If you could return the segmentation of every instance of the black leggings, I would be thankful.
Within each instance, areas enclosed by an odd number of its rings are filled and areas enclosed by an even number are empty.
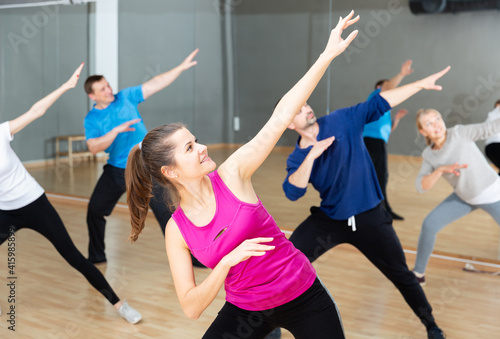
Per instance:
[[[126,191],[126,186],[124,174],[124,169],[118,168],[108,164],[103,167],[103,172],[96,185],[90,199],[87,214],[87,221],[89,233],[89,259],[93,262],[101,262],[106,261],[105,248],[105,231],[106,221],[105,216],[109,216],[120,198]],[[150,200],[150,205],[164,235],[166,225],[172,214],[168,208],[166,201],[166,190],[155,181],[153,184],[153,196]]]
[[[73,267],[85,276],[85,277],[93,287],[106,297],[109,302],[114,305],[120,300],[112,289],[100,271],[78,251],[71,239],[61,219],[53,207],[48,200],[44,193],[41,197],[28,205],[19,209],[6,211],[0,209],[0,245],[6,240],[9,234],[23,228],[29,228],[39,233],[49,240],[63,258]]]
[[[258,339],[265,338],[274,328],[281,327],[287,329],[298,339],[330,339],[345,338],[341,320],[335,302],[327,290],[317,278],[312,286],[297,298],[285,304],[272,309],[261,311],[250,311],[244,310],[230,303],[226,302],[214,321],[203,337],[203,339],[238,339],[245,338]]]
[[[384,199],[383,203],[386,210],[390,213],[392,213],[392,209],[389,204],[386,190],[388,182],[389,175],[388,168],[388,159],[387,144],[384,140],[375,138],[364,137],[364,142],[370,156],[375,169],[379,185],[381,189]]]
[[[310,259],[311,263],[328,250],[342,243],[349,243],[361,251],[398,289],[414,312],[420,319],[427,329],[435,325],[431,307],[422,288],[413,273],[408,269],[404,253],[397,235],[392,226],[392,218],[380,204],[374,208],[355,216],[356,231],[353,231],[346,220],[334,220],[329,217],[317,207],[312,207],[310,216],[300,224],[290,237],[290,241]]]

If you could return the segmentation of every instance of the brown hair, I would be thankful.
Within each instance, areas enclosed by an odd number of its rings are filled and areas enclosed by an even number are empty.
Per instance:
[[[382,87],[385,82],[389,80],[386,79],[382,79],[382,80],[377,81],[374,87],[374,89],[377,89],[378,87]]]
[[[498,107],[496,106],[500,105],[500,99],[498,100],[497,100],[494,107]]]
[[[417,128],[420,132],[421,129],[423,129],[421,124],[420,123],[420,117],[421,117],[428,114],[432,112],[435,113],[441,117],[442,117],[440,113],[435,109],[429,108],[431,109],[419,109],[416,114],[416,122]],[[429,137],[425,137],[426,143],[427,145],[431,145],[433,143],[432,142]]]
[[[134,243],[143,229],[149,206],[149,201],[152,196],[153,180],[157,181],[161,185],[166,188],[169,194],[168,200],[170,209],[173,211],[180,201],[180,197],[176,186],[166,177],[162,173],[161,168],[164,166],[175,166],[174,151],[175,145],[170,141],[170,137],[176,132],[186,126],[181,123],[173,123],[157,127],[147,133],[141,144],[134,147],[129,154],[127,165],[125,171],[125,176],[127,191],[127,202],[130,211],[132,231],[129,239]]]
[[[92,87],[94,83],[99,81],[103,79],[105,77],[102,75],[90,75],[86,80],[84,84],[84,89],[87,94],[89,94],[93,93],[93,89]]]

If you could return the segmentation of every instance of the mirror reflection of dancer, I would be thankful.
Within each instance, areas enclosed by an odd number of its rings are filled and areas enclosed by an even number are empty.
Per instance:
[[[144,225],[144,216],[147,210],[152,178],[167,185],[169,191],[177,194],[178,207],[166,227],[166,247],[173,279],[180,303],[187,317],[195,319],[211,304],[224,285],[227,301],[203,338],[263,338],[277,327],[287,328],[296,338],[344,338],[343,328],[334,300],[318,278],[308,259],[290,243],[265,209],[254,191],[251,180],[253,174],[265,160],[291,121],[314,89],[333,59],[344,51],[358,32],[352,32],[345,41],[341,37],[341,31],[360,19],[351,12],[346,18],[341,19],[331,34],[325,50],[304,76],[283,98],[266,124],[254,138],[236,151],[215,171],[216,165],[207,155],[207,147],[198,143],[196,139],[182,124],[171,124],[155,128],[146,135],[140,148],[136,146],[130,154],[126,174],[129,203],[132,216],[132,238],[136,240]],[[190,251],[212,271],[202,283],[196,284],[189,255]]]
[[[141,85],[124,89],[115,95],[106,79],[101,75],[89,76],[84,85],[88,97],[96,103],[86,116],[84,122],[86,139],[89,150],[95,154],[102,151],[109,153],[109,158],[91,196],[88,207],[87,220],[89,235],[89,260],[95,263],[103,263],[107,261],[105,253],[105,229],[106,223],[105,216],[109,216],[119,199],[126,191],[124,173],[128,155],[131,149],[141,141],[146,134],[147,130],[138,110],[138,105],[154,94],[165,88],[175,81],[184,72],[198,63],[193,60],[199,50],[195,50],[178,66],[153,78]],[[163,233],[171,214],[162,197],[168,193],[158,184],[154,182],[153,197],[150,202],[151,207]]]
[[[47,198],[43,189],[28,172],[9,144],[13,139],[14,135],[35,120],[43,116],[47,110],[62,94],[76,86],[80,73],[83,67],[83,62],[66,83],[33,105],[27,112],[12,120],[0,124],[0,184],[0,244],[6,240],[12,229],[16,231],[23,228],[29,228],[39,233],[49,240],[62,257],[74,268],[84,275],[93,287],[106,297],[124,319],[130,323],[134,324],[141,320],[141,314],[124,302],[120,300],[99,270],[78,251],[71,239],[60,217]]]
[[[417,112],[416,121],[419,132],[424,136],[428,145],[422,153],[423,161],[421,168],[416,180],[417,190],[422,193],[432,188],[442,176],[453,188],[454,192],[429,213],[424,220],[418,242],[417,254],[414,272],[421,284],[425,284],[425,271],[436,240],[437,233],[446,226],[477,209],[482,209],[492,216],[500,226],[500,178],[487,161],[475,143],[476,140],[481,140],[500,132],[500,119],[493,120],[479,124],[459,125],[447,129],[440,113],[434,109],[422,109]]]
[[[283,184],[283,188],[287,197],[291,200],[297,200],[305,194],[309,183],[319,192],[322,200],[320,207],[312,207],[310,216],[299,225],[290,237],[290,241],[312,261],[340,243],[348,243],[359,249],[399,290],[408,304],[426,327],[429,338],[444,338],[444,334],[435,323],[431,307],[422,288],[413,273],[408,269],[404,253],[397,235],[392,226],[392,218],[382,205],[383,196],[381,192],[373,165],[362,138],[362,132],[365,124],[376,120],[390,109],[422,90],[442,90],[435,82],[448,71],[449,67],[442,71],[415,82],[376,95],[370,100],[352,107],[337,110],[326,116],[316,119],[314,112],[306,102],[288,128],[295,130],[300,136],[294,150],[287,160],[287,168],[288,174]]]
[[[392,119],[390,110],[384,113],[380,118],[365,125],[363,132],[363,139],[374,166],[379,184],[384,198],[383,203],[385,208],[393,218],[395,220],[404,220],[404,218],[393,211],[389,203],[386,189],[387,187],[389,175],[388,168],[388,158],[387,145],[390,135],[397,127],[400,121],[409,111],[401,108]],[[391,79],[379,80],[375,85],[375,89],[366,100],[368,101],[374,96],[382,92],[398,87],[402,80],[413,72],[411,60],[407,60],[402,64],[400,72]]]

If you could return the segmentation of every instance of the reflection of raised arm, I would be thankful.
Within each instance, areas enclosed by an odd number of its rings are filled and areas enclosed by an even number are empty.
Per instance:
[[[197,64],[197,61],[193,61],[193,59],[200,50],[196,49],[180,64],[176,67],[164,73],[158,75],[146,82],[142,86],[143,95],[144,101],[152,95],[165,88],[175,81],[179,77],[182,72],[192,67]]]
[[[74,88],[78,81],[80,73],[85,63],[82,63],[75,71],[69,79],[62,85],[51,93],[34,104],[28,111],[17,118],[13,120],[9,121],[11,135],[15,134],[31,123],[31,122],[44,115],[47,110],[55,103],[60,96],[68,90]]]
[[[400,109],[396,114],[392,122],[391,134],[396,128],[397,128],[401,119],[408,114],[408,110],[404,109]]]
[[[273,238],[260,238],[248,239],[244,241],[227,255],[223,257],[203,282],[197,285],[193,273],[192,263],[190,253],[174,220],[170,219],[167,225],[165,239],[168,259],[177,295],[184,312],[190,319],[197,319],[202,313],[213,301],[222,287],[231,267],[254,256],[262,256],[268,251],[273,250],[274,246],[263,244],[273,240]]]
[[[308,71],[293,87],[289,92],[285,94],[275,109],[270,119],[255,137],[232,155],[226,162],[219,167],[219,173],[224,180],[225,171],[232,170],[228,175],[236,175],[245,180],[250,178],[251,176],[267,157],[283,133],[309,97],[326,70],[333,59],[344,51],[357,34],[357,31],[352,32],[345,40],[341,37],[343,30],[359,20],[359,17],[352,19],[354,13],[352,11],[346,18],[340,19],[336,27],[332,31],[326,47],[324,51]]]
[[[412,64],[412,60],[406,60],[402,65],[400,72],[390,80],[384,82],[381,88],[381,92],[395,88],[400,84],[404,77],[413,73],[413,69],[411,68]]]
[[[100,137],[89,139],[87,141],[87,145],[89,150],[94,154],[96,154],[107,149],[113,142],[120,133],[129,132],[136,129],[130,126],[139,122],[142,119],[138,118],[123,123],[117,126],[110,131],[104,135]]]
[[[428,90],[435,90],[439,91],[443,88],[440,86],[435,84],[437,80],[449,71],[450,65],[441,71],[431,75],[425,78],[406,85],[402,86],[383,92],[380,94],[389,104],[392,107],[396,106],[420,91],[423,89]]]

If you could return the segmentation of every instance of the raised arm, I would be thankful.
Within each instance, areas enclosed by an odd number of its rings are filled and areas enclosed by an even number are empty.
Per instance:
[[[68,81],[67,81],[57,89],[52,92],[34,104],[27,112],[16,118],[10,121],[9,120],[9,124],[11,135],[13,135],[20,131],[25,127],[38,118],[44,115],[47,110],[55,103],[60,96],[68,90],[74,88],[78,82],[79,76],[84,65],[83,62],[75,71],[69,79]]]
[[[391,133],[397,128],[401,119],[408,114],[408,110],[404,109],[400,109],[396,114],[393,120],[392,119],[392,124]]]
[[[244,181],[251,178],[251,176],[267,157],[283,133],[309,97],[333,59],[342,53],[356,36],[358,31],[353,31],[345,40],[341,37],[343,30],[359,20],[359,16],[353,19],[353,11],[345,18],[340,17],[338,24],[332,31],[326,47],[324,51],[308,71],[283,97],[275,109],[270,119],[253,139],[238,150],[219,167],[219,173],[223,179],[227,175],[231,176],[235,175]]]
[[[412,60],[407,60],[402,64],[400,72],[395,76],[389,80],[385,82],[384,83],[381,88],[381,92],[395,88],[399,86],[404,77],[413,73],[413,69],[411,68],[412,64]]]
[[[402,86],[380,93],[380,94],[389,104],[392,107],[396,106],[420,91],[423,89],[428,90],[435,90],[439,91],[442,90],[442,86],[436,85],[436,81],[440,78],[450,70],[450,65],[441,71],[422,79],[406,85]]]
[[[142,86],[143,95],[144,101],[152,95],[165,88],[175,81],[180,75],[184,71],[192,67],[197,64],[197,61],[193,61],[194,58],[199,51],[200,50],[196,49],[180,64],[176,67],[164,73],[158,75],[146,82]]]

